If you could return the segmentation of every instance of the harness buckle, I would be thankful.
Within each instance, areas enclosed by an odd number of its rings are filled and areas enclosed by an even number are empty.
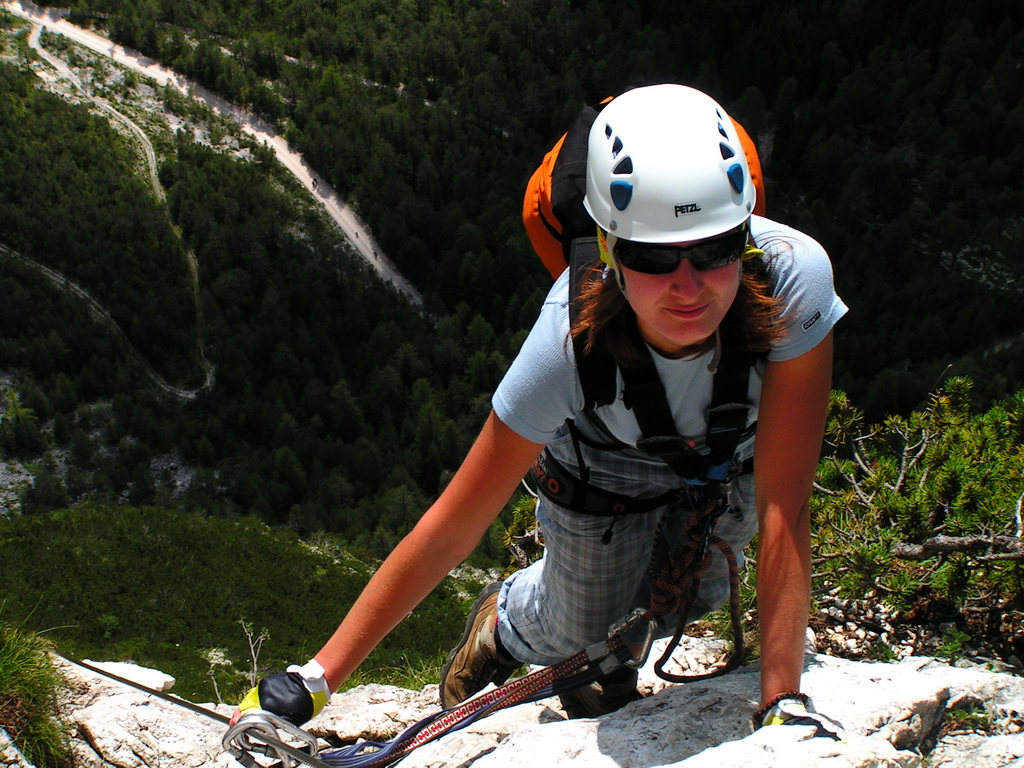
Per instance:
[[[750,406],[740,403],[726,403],[709,409],[704,413],[707,424],[706,443],[709,450],[709,464],[716,465],[731,461],[745,430]]]
[[[678,435],[669,436],[665,435],[640,438],[636,443],[636,449],[649,456],[663,461],[680,477],[694,481],[703,476],[708,469],[708,458],[699,452],[690,442]]]
[[[640,438],[636,443],[637,449],[653,457],[661,459],[668,457],[688,458],[701,457],[700,453],[679,435],[667,436],[657,436]]]
[[[745,429],[750,407],[747,403],[725,403],[720,405],[709,408],[705,413],[709,426],[709,432],[713,434],[732,430],[741,431]]]

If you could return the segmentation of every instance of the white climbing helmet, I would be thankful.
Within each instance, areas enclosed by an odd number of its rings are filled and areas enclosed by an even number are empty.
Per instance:
[[[617,238],[653,243],[668,243],[700,240],[727,232],[746,222],[754,208],[756,192],[738,134],[725,110],[702,91],[678,84],[662,84],[634,89],[614,98],[598,115],[589,134],[585,208],[600,227]]]

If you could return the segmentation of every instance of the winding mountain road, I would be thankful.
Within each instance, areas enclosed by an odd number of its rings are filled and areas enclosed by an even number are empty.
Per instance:
[[[84,303],[91,317],[110,328],[122,340],[155,385],[164,392],[181,400],[192,400],[202,391],[212,388],[215,378],[215,369],[204,354],[203,323],[199,293],[198,264],[193,252],[186,247],[184,251],[191,281],[191,290],[196,313],[196,345],[197,359],[204,372],[204,382],[199,388],[185,389],[173,384],[161,376],[139,351],[107,310],[83,288],[65,275],[0,244],[0,255],[20,262],[40,273],[59,290],[74,296]],[[64,61],[45,50],[40,43],[41,24],[33,22],[27,42],[30,47],[62,77],[66,79],[79,91],[88,96],[92,104],[124,127],[137,141],[144,155],[151,186],[160,201],[166,200],[166,194],[159,180],[155,150],[147,134],[132,120],[104,99],[92,92],[90,87]],[[169,225],[180,237],[180,233],[168,214]]]
[[[300,182],[323,207],[343,232],[352,248],[384,279],[390,282],[413,303],[422,305],[422,296],[398,271],[376,244],[370,231],[344,201],[272,127],[243,109],[226,101],[212,92],[133,50],[122,47],[95,33],[67,22],[64,18],[67,10],[42,8],[26,0],[9,0],[2,3],[3,7],[15,15],[46,28],[111,59],[121,65],[152,80],[160,86],[169,85],[188,97],[203,101],[218,115],[236,122],[243,132],[272,149],[278,159]]]
[[[62,274],[0,244],[0,256],[14,260],[39,272],[58,289],[75,297],[84,303],[89,314],[94,320],[110,328],[122,341],[156,387],[179,400],[187,401],[194,400],[200,392],[212,386],[214,379],[214,369],[203,357],[202,361],[205,374],[205,383],[197,389],[185,389],[174,385],[160,375],[135,347],[119,325],[105,308],[83,288]]]

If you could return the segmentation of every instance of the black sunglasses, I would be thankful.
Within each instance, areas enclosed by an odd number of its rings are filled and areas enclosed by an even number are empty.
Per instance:
[[[702,271],[720,268],[741,258],[746,250],[748,228],[744,226],[714,239],[701,241],[689,246],[662,245],[623,240],[618,240],[614,248],[616,257],[623,266],[634,271],[650,274],[665,274],[673,272],[684,258],[689,258],[695,268]]]

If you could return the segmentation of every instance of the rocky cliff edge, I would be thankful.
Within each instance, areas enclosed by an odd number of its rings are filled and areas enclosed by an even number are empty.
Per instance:
[[[1024,768],[1024,678],[974,667],[962,669],[931,658],[913,657],[894,664],[854,662],[809,652],[803,686],[819,710],[840,721],[847,731],[844,743],[810,736],[810,728],[791,726],[765,728],[751,734],[750,721],[758,697],[758,665],[751,665],[717,679],[680,685],[666,685],[646,666],[641,676],[641,688],[648,696],[615,713],[593,720],[566,720],[556,699],[505,710],[421,748],[401,762],[402,768],[515,768],[531,766],[728,768],[755,765],[763,768],[823,765],[830,767]],[[79,766],[131,768],[236,768],[239,764],[219,748],[224,728],[220,723],[63,661],[73,692],[65,706],[65,717],[72,723],[75,753]],[[438,708],[436,685],[418,692],[372,684],[334,695],[328,708],[307,726],[309,731],[334,743],[387,739]],[[705,668],[722,650],[717,642],[687,638],[676,654],[680,670]],[[121,665],[115,672],[157,689],[168,689],[174,681],[161,673]],[[24,766],[16,751],[0,731],[0,766]],[[205,705],[227,715],[233,707]]]

